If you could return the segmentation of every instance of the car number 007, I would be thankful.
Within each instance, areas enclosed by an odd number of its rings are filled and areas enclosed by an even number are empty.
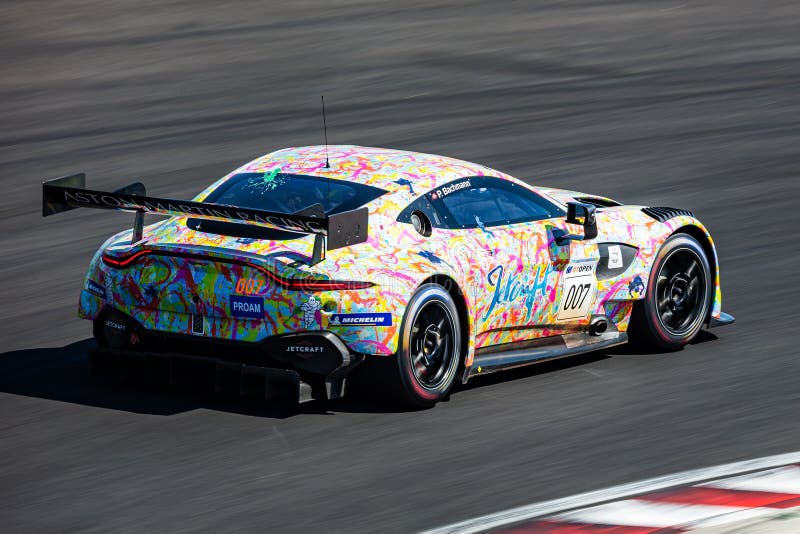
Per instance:
[[[566,296],[562,302],[562,310],[569,311],[573,311],[582,307],[591,289],[591,283],[583,283],[585,284],[571,285]]]
[[[594,303],[596,291],[596,280],[593,274],[582,274],[577,276],[567,276],[564,280],[562,290],[562,297],[558,317],[558,321],[577,319],[586,317],[590,311],[590,308]]]
[[[264,281],[251,279],[240,278],[237,282],[235,288],[236,293],[250,295],[259,294],[264,285]]]

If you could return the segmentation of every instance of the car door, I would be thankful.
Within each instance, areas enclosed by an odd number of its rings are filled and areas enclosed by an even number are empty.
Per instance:
[[[528,219],[527,223],[514,226],[518,228],[517,236],[523,244],[521,258],[525,270],[541,290],[532,309],[522,320],[529,338],[543,337],[565,333],[578,329],[589,321],[589,314],[594,308],[597,291],[596,267],[598,256],[595,243],[562,238],[570,233],[581,232],[578,228],[567,223],[564,212],[548,200],[534,192],[517,184],[508,182],[497,186],[495,196],[501,209],[512,220]]]
[[[541,297],[545,295],[548,269],[540,273],[528,272],[522,253],[524,243],[520,237],[525,236],[531,213],[510,217],[498,203],[496,195],[498,184],[512,183],[502,179],[484,176],[460,179],[429,192],[430,200],[442,218],[444,226],[454,231],[451,241],[455,254],[460,245],[469,256],[468,289],[472,295],[474,322],[476,326],[476,348],[527,339],[527,322],[537,311]]]

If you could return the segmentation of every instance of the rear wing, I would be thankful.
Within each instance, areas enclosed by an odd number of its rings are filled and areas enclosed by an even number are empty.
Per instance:
[[[80,173],[43,182],[43,200],[42,213],[44,217],[78,208],[92,208],[131,211],[136,213],[132,239],[132,243],[140,241],[142,237],[145,213],[173,216],[181,216],[247,224],[268,229],[275,229],[315,235],[312,265],[324,259],[324,250],[332,250],[364,242],[368,236],[368,209],[364,207],[343,213],[325,215],[322,207],[318,204],[300,212],[290,214],[229,205],[151,197],[146,196],[146,187],[139,181],[112,192],[85,189],[85,173]]]

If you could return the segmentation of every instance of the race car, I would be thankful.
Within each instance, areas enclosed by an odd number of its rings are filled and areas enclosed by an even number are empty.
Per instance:
[[[255,159],[208,186],[191,201],[150,197],[140,182],[109,192],[86,189],[83,173],[55,179],[43,183],[43,216],[81,207],[135,212],[134,228],[110,237],[93,256],[80,295],[79,316],[92,321],[96,344],[88,355],[93,367],[133,360],[165,368],[173,379],[189,366],[209,369],[217,389],[276,396],[290,394],[300,401],[339,398],[354,375],[381,385],[380,390],[413,406],[429,407],[446,396],[455,382],[513,367],[608,348],[630,340],[662,350],[680,349],[703,328],[731,323],[734,317],[722,312],[718,258],[709,231],[686,209],[624,205],[602,196],[534,186],[485,166],[442,156],[396,150],[345,145],[286,148]],[[144,227],[144,213],[169,216]]]

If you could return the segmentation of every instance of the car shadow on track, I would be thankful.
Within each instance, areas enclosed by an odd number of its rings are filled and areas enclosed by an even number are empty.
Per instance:
[[[113,377],[94,377],[90,375],[86,354],[94,340],[87,339],[59,348],[38,348],[13,351],[0,354],[0,392],[143,414],[168,416],[199,409],[206,409],[267,418],[282,419],[303,414],[333,415],[337,412],[348,413],[392,413],[412,411],[415,409],[362,395],[350,396],[336,401],[299,404],[290,399],[261,399],[218,394],[196,388],[182,388],[176,389]],[[593,352],[472,378],[467,384],[457,384],[450,395],[455,396],[473,389],[563,370],[603,360],[615,356],[656,354],[628,345],[622,345],[606,351]],[[692,344],[697,344],[715,340],[718,336],[702,330]]]
[[[24,349],[0,354],[0,393],[5,393],[141,414],[167,416],[203,409],[274,419],[284,419],[302,414],[333,415],[337,412],[346,413],[394,413],[410,411],[414,409],[361,395],[325,402],[314,401],[298,405],[294,400],[277,398],[269,399],[215,393],[207,387],[190,387],[171,388],[163,384],[154,384],[135,379],[125,379],[119,376],[91,376],[86,351],[95,344],[94,339],[86,339],[63,347]]]
[[[472,377],[467,384],[460,384],[454,389],[453,394],[485,386],[512,381],[559,371],[596,362],[610,358],[608,351],[597,351],[523,366],[482,376]]]
[[[299,405],[293,402],[276,399],[267,402],[262,399],[234,397],[199,391],[195,388],[171,389],[109,376],[95,377],[90,375],[86,354],[89,347],[93,345],[93,340],[87,339],[59,348],[38,348],[13,351],[0,354],[0,392],[142,414],[168,416],[199,409],[207,409],[261,417],[281,419],[304,413],[324,414],[329,413],[323,404],[314,402]]]
[[[661,350],[653,348],[643,348],[629,343],[610,348],[607,352],[610,355],[640,355],[645,356],[649,354],[652,355],[663,354],[678,353],[683,349],[673,350]],[[716,335],[709,331],[705,330],[701,330],[693,340],[688,345],[697,345],[720,339]]]
[[[598,351],[528,365],[484,375],[473,376],[466,384],[455,383],[448,396],[440,402],[448,402],[455,399],[471,390],[488,386],[561,371],[607,359],[611,357],[607,351]],[[424,408],[413,408],[403,405],[377,400],[369,396],[364,397],[346,398],[335,401],[330,408],[335,412],[360,413],[395,413],[424,410]]]

